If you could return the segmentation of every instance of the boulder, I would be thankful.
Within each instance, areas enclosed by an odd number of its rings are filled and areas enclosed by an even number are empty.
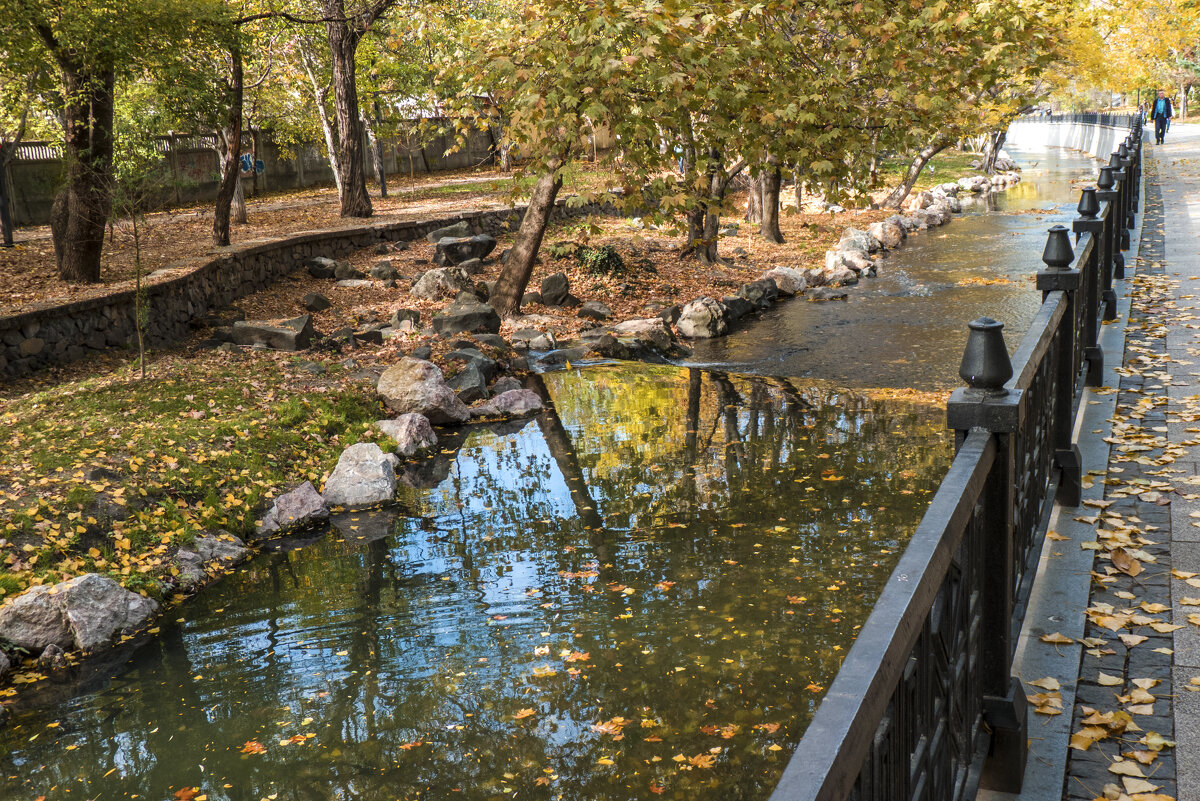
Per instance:
[[[447,385],[456,392],[461,401],[467,404],[484,399],[488,396],[487,389],[487,378],[475,363],[471,362],[464,366],[460,371],[447,381]]]
[[[924,230],[929,227],[923,218],[914,214],[904,215],[901,219],[901,223],[907,232]]]
[[[497,373],[498,365],[496,361],[486,356],[479,349],[472,347],[464,347],[447,353],[444,357],[446,361],[453,362],[459,361],[474,365],[483,375],[486,381],[491,381]]]
[[[51,673],[55,673],[63,671],[69,666],[64,651],[58,645],[49,645],[43,651],[36,661],[37,668],[41,671]]]
[[[329,515],[325,502],[310,482],[306,481],[294,489],[276,498],[272,507],[259,525],[257,531],[258,536],[271,536],[327,520]]]
[[[952,213],[962,213],[962,201],[958,198],[954,196],[948,196],[939,203]]]
[[[803,272],[794,268],[786,267],[775,267],[760,276],[760,280],[769,278],[775,282],[779,294],[785,296],[792,296],[802,293],[805,289],[807,284]]]
[[[570,287],[568,278],[564,273],[559,272],[549,276],[541,281],[540,290],[541,303],[550,306],[561,306],[568,302],[570,295]]]
[[[453,297],[463,291],[470,291],[474,289],[474,284],[466,273],[455,267],[444,267],[430,270],[422,275],[413,285],[409,292],[412,296],[428,300],[439,300],[449,297]]]
[[[375,264],[370,271],[370,276],[375,279],[385,281],[397,279],[399,274],[396,268],[386,261],[382,261]]]
[[[808,294],[808,301],[815,302],[835,300],[844,300],[848,298],[848,293],[845,291],[823,286],[824,287],[818,287]]]
[[[125,589],[113,579],[96,574],[85,574],[54,586],[55,595],[69,629],[74,647],[87,651],[109,644],[118,633],[137,630],[157,613],[159,606],[157,602]]]
[[[391,500],[394,496],[396,484],[395,468],[376,443],[359,443],[349,447],[342,453],[334,470],[326,482],[323,495],[327,505],[352,509],[365,507]]]
[[[446,385],[442,372],[436,365],[421,359],[405,357],[384,372],[377,385],[377,390],[388,407],[399,414],[414,413],[423,414],[432,424],[461,423],[469,418],[469,411],[450,387]]]
[[[420,324],[421,314],[419,310],[401,308],[392,313],[389,324],[394,329],[404,329],[415,330]],[[404,325],[409,322],[409,326]]]
[[[180,588],[186,591],[190,591],[207,579],[207,573],[204,568],[204,561],[199,554],[191,550],[181,549],[175,554],[174,561],[178,573],[174,576]]]
[[[766,278],[743,284],[736,293],[737,297],[744,298],[758,308],[763,309],[767,308],[778,299],[779,293],[777,285],[772,278]]]
[[[674,325],[678,320],[682,312],[682,307],[677,304],[672,304],[661,309],[657,312],[656,316],[663,320],[669,326]]]
[[[205,563],[217,562],[227,565],[237,564],[249,557],[249,550],[241,539],[223,530],[201,532],[197,535],[193,548]],[[305,483],[311,488],[311,484]]]
[[[432,322],[435,332],[442,336],[447,336],[463,333],[498,333],[501,326],[500,317],[492,306],[481,302],[472,296],[463,294],[440,313],[434,315]]]
[[[757,310],[757,306],[749,300],[739,296],[725,296],[721,302],[724,307],[727,321],[731,323],[739,320]]]
[[[366,274],[352,266],[349,262],[340,261],[336,263],[333,277],[338,281],[364,279]]]
[[[395,453],[406,457],[411,456],[417,452],[436,446],[438,440],[428,419],[423,415],[414,413],[400,415],[397,419],[382,420],[375,423],[376,427],[386,435],[397,442]]]
[[[823,286],[826,282],[826,270],[819,268],[805,269],[804,273],[806,284],[809,288]]]
[[[312,277],[320,279],[330,279],[334,277],[337,264],[335,260],[320,256],[311,258],[306,264],[308,271]]]
[[[353,289],[370,288],[374,286],[373,281],[365,279],[350,279],[338,280],[335,285],[339,288],[348,289]]]
[[[907,210],[914,211],[927,208],[934,203],[934,197],[932,193],[927,191],[921,191],[910,196],[904,205]]]
[[[691,338],[710,338],[722,336],[728,332],[727,311],[723,304],[710,297],[701,297],[684,306],[677,325],[680,335]]]
[[[444,237],[438,240],[433,261],[439,265],[455,265],[472,260],[481,260],[491,253],[497,245],[496,238],[486,234],[481,234],[476,236],[464,237]]]
[[[860,251],[848,251],[839,254],[841,257],[842,265],[850,269],[856,273],[875,273],[875,264],[870,258]]]
[[[464,238],[472,236],[472,231],[468,221],[463,220],[451,225],[436,229],[425,236],[427,241],[435,244],[444,238]]]
[[[309,315],[302,316],[276,324],[253,321],[236,322],[232,329],[232,339],[234,343],[244,346],[262,345],[277,350],[292,352],[307,349],[310,345],[315,332]]]
[[[511,390],[523,388],[520,380],[512,376],[503,376],[495,381],[491,388],[493,395],[499,395]]]
[[[547,351],[554,350],[557,346],[557,341],[552,332],[546,332],[528,340],[529,349],[540,351]]]
[[[591,300],[585,302],[577,314],[578,318],[589,319],[599,321],[604,321],[612,318],[613,314],[612,310],[604,304],[598,301]]]
[[[945,182],[937,186],[936,189],[941,191],[944,194],[948,196],[956,196],[962,188],[957,182]]]
[[[831,287],[842,287],[857,284],[859,281],[859,277],[855,272],[847,268],[840,268],[830,273],[827,277],[827,285]]]
[[[674,338],[666,322],[659,317],[626,320],[614,326],[610,330],[619,337],[630,337],[637,341],[642,342],[661,352],[668,352],[674,343]]]
[[[0,610],[0,637],[17,646],[38,653],[50,644],[68,648],[73,642],[73,638],[57,593],[51,593],[51,587],[47,585],[37,585],[9,601]]]
[[[904,240],[906,235],[902,226],[892,222],[885,221],[874,223],[869,227],[869,233],[879,241],[885,248],[892,249],[899,247]]]
[[[472,417],[524,417],[539,412],[545,407],[536,392],[526,389],[512,389],[499,394],[486,402],[472,407],[471,411]]]
[[[850,250],[855,249],[870,253],[880,250],[882,246],[879,240],[867,231],[849,227],[844,230],[838,245],[838,250]]]
[[[328,298],[319,293],[310,293],[303,298],[303,305],[305,309],[311,312],[319,312],[329,309],[332,305]]]
[[[478,275],[484,271],[484,265],[482,259],[476,258],[463,261],[457,265],[459,268],[469,275]]]

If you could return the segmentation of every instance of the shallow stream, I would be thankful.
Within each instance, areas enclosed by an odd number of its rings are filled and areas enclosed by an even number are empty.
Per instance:
[[[1067,215],[1072,179],[1095,169],[1088,158],[1017,155],[1039,163],[985,215],[982,207],[944,228],[918,235],[843,304],[784,303],[741,332],[698,348],[695,361],[749,374],[629,364],[546,373],[536,384],[554,408],[530,421],[473,428],[443,443],[435,460],[407,467],[397,507],[337,518],[333,530],[264,555],[164,617],[157,635],[118,652],[71,683],[42,682],[21,698],[12,724],[0,733],[0,798],[279,801],[434,799],[765,799],[951,460],[943,409],[878,387],[952,387],[968,320],[986,313],[1008,322],[1013,347],[1041,300],[1026,279],[1037,268],[1045,228]]]

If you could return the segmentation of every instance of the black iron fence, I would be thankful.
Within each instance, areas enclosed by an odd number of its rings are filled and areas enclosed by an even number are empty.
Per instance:
[[[772,794],[772,801],[914,800],[945,801],[972,798],[980,786],[1013,793],[1021,787],[1026,757],[1027,717],[1025,692],[1012,674],[1013,656],[1053,501],[1078,506],[1082,487],[1081,460],[1072,439],[1073,421],[1083,387],[1100,384],[1103,355],[1097,343],[1102,321],[1115,317],[1113,280],[1124,277],[1123,249],[1127,251],[1138,205],[1142,159],[1141,122],[1136,116],[1093,114],[1051,120],[1125,127],[1131,132],[1099,174],[1095,187],[1082,190],[1072,232],[1062,225],[1051,228],[1036,281],[1044,302],[1011,362],[999,323],[986,317],[972,322],[960,373],[968,387],[955,391],[948,404],[949,426],[957,431],[957,456]]]

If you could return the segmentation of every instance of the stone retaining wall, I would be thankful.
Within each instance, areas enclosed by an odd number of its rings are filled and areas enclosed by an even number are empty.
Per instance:
[[[149,305],[146,346],[162,346],[183,340],[192,331],[194,320],[268,286],[296,270],[312,257],[342,258],[355,251],[381,242],[414,241],[434,230],[465,219],[479,232],[500,235],[515,229],[525,208],[521,206],[511,209],[462,213],[437,219],[403,222],[380,222],[353,228],[305,232],[280,240],[240,243],[214,256],[195,258],[173,263],[162,269],[178,275],[164,276],[154,273],[144,291]],[[51,365],[63,365],[108,348],[136,347],[135,290],[127,290],[108,295],[0,317],[0,378],[14,378]],[[590,203],[568,208],[566,199],[558,200],[556,217],[579,216],[591,213],[611,213],[613,209]]]

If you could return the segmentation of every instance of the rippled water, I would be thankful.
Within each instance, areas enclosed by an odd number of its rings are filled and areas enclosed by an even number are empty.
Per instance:
[[[18,710],[14,724],[0,733],[0,799],[169,799],[191,787],[212,801],[456,798],[765,799],[950,460],[942,410],[815,382],[739,377],[670,367],[610,366],[546,375],[543,386],[558,411],[501,428],[475,427],[424,466],[410,466],[400,508],[341,517],[335,530],[300,549],[265,555],[164,618],[160,634],[93,675],[83,687],[42,683],[41,708]]]
[[[881,261],[879,275],[851,288],[846,302],[809,303],[803,300],[779,304],[728,337],[697,343],[690,364],[722,364],[722,368],[747,373],[821,377],[850,385],[947,389],[961,384],[957,372],[967,334],[967,321],[986,315],[1006,323],[1005,337],[1012,352],[1042,301],[1031,280],[1042,264],[1040,259],[1048,227],[1074,219],[1079,187],[1095,179],[1099,163],[1085,154],[1062,150],[1025,151],[1013,149],[1009,152],[1024,169],[1022,183],[969,205],[948,225],[910,236],[904,246]]]

